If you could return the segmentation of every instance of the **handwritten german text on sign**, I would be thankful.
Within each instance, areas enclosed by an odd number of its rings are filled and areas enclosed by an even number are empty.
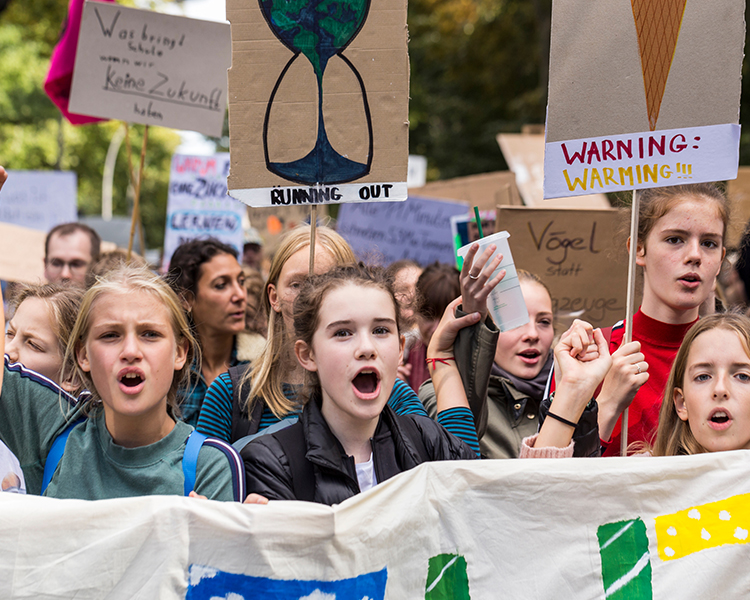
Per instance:
[[[228,24],[204,21],[128,8],[118,5],[87,1],[84,7],[70,99],[70,110],[75,113],[153,125],[193,130],[209,135],[221,135],[227,100],[226,71],[231,61],[231,38]]]
[[[246,210],[245,206],[227,196],[226,178],[229,167],[229,156],[226,152],[210,156],[197,156],[173,155],[168,196],[167,219],[164,247],[164,261],[166,269],[177,246],[191,239],[213,237],[232,246],[240,252],[242,248],[242,217]]]
[[[581,318],[597,326],[611,326],[624,316],[627,281],[627,260],[625,244],[617,244],[616,234],[622,214],[616,209],[556,209],[497,207],[497,227],[509,231],[513,244],[513,254],[517,267],[537,274],[549,288],[556,316]]]
[[[687,2],[683,0],[610,0],[599,2],[583,0],[554,0],[550,58],[550,78],[545,161],[545,198],[731,179],[736,177],[739,154],[739,106],[744,38],[744,0],[717,0],[713,2]]]

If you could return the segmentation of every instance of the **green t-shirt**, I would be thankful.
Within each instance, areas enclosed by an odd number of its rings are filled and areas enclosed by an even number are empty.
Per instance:
[[[155,494],[184,495],[182,460],[187,439],[194,428],[179,421],[169,434],[154,444],[137,448],[126,448],[115,444],[106,428],[103,411],[99,409],[71,431],[64,452],[45,494],[52,497],[92,500]],[[0,397],[0,437],[17,457],[24,472],[28,493],[40,495],[45,461],[53,442],[70,422],[82,417],[80,408],[75,406],[75,400],[50,381],[16,364],[9,365],[6,361],[3,385]],[[215,442],[202,446],[197,462],[195,492],[211,499],[231,501],[241,499],[241,464],[231,464],[229,455]]]

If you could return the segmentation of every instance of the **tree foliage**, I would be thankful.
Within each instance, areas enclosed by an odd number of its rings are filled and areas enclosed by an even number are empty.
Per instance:
[[[0,164],[10,169],[27,170],[63,169],[76,172],[78,179],[78,210],[83,215],[101,214],[102,180],[105,159],[113,134],[123,123],[112,121],[75,127],[66,122],[44,92],[43,86],[52,52],[67,13],[68,0],[13,0],[6,11],[0,13],[0,62],[3,66],[3,84],[0,88]],[[179,136],[170,129],[150,127],[141,199],[141,211],[148,247],[160,247],[163,242],[169,172],[171,156],[179,142]],[[114,176],[113,214],[128,215],[132,209],[132,189],[130,195],[126,147],[124,142],[119,149]],[[144,127],[139,125],[130,128],[134,164],[137,169]]]

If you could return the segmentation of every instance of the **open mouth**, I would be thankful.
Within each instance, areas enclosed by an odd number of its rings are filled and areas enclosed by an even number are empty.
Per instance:
[[[120,383],[126,388],[131,389],[136,387],[143,383],[144,379],[141,375],[135,372],[130,372],[123,375],[120,379]]]
[[[380,379],[376,371],[366,369],[359,372],[354,378],[352,382],[356,395],[363,399],[370,399],[378,395],[380,386]]]
[[[709,418],[709,422],[710,426],[714,429],[719,430],[725,429],[730,426],[732,419],[731,414],[724,410],[716,410],[710,414]]]
[[[678,279],[679,281],[692,287],[697,285],[701,283],[701,278],[696,274],[690,273],[692,274],[687,274]]]
[[[534,349],[528,349],[518,353],[518,355],[524,362],[531,363],[536,363],[539,358],[541,354],[538,350]]]

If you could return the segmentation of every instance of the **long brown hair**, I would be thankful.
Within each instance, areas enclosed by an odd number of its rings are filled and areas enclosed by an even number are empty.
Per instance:
[[[687,333],[674,360],[666,388],[660,412],[658,430],[651,453],[656,456],[667,456],[704,453],[708,451],[696,441],[687,421],[683,421],[678,415],[674,403],[674,389],[683,387],[690,349],[693,343],[701,334],[714,329],[723,329],[737,334],[748,357],[750,357],[750,318],[738,313],[718,313],[701,318]]]

